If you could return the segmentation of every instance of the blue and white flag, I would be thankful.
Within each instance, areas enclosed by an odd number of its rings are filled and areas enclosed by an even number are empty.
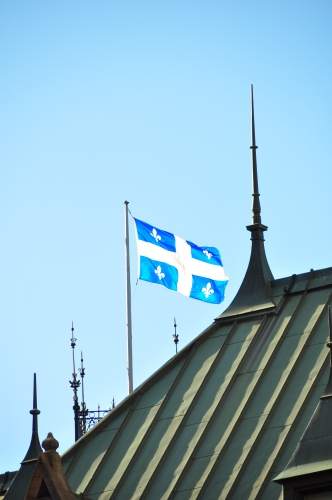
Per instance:
[[[135,218],[138,251],[139,257],[139,278],[146,281],[161,284],[172,290],[176,290],[186,296],[211,303],[218,304],[224,300],[224,294],[228,279],[224,271],[219,251],[212,247],[200,247],[173,234],[159,229]]]

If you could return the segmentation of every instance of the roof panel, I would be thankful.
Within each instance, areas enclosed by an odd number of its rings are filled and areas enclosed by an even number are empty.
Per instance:
[[[200,491],[199,487],[198,489],[193,490],[189,490],[178,492],[176,492],[172,498],[174,500],[196,500]]]
[[[236,376],[230,389],[215,413],[213,420],[212,419],[203,440],[195,456],[206,456],[220,453],[226,443],[231,437],[234,427],[244,408],[260,375],[260,371]]]
[[[325,361],[323,369],[314,386],[312,391],[308,396],[306,403],[299,415],[295,425],[292,425],[290,433],[283,449],[277,458],[273,470],[274,478],[285,468],[301,437],[318,403],[320,396],[321,396],[325,386],[329,371],[329,364],[327,360]]]
[[[102,427],[100,432],[107,432],[111,430],[119,429],[121,426],[130,409],[130,407],[126,407],[120,414],[117,414],[115,418],[111,419],[110,420],[106,425]]]
[[[259,327],[261,323],[261,319],[254,319],[254,320],[243,322],[238,323],[235,331],[232,336],[228,341],[228,343],[235,343],[247,341],[252,340]]]
[[[223,454],[221,455],[214,468],[209,481],[206,485],[203,493],[202,498],[219,498],[222,493],[223,498],[227,498],[230,491],[242,467],[243,462],[248,455],[255,441],[255,436],[264,423],[265,417],[256,417],[240,420],[236,429],[232,440],[230,440],[226,450],[223,450]],[[248,498],[246,495],[240,498]],[[230,498],[237,498],[231,495]]]
[[[211,338],[215,337],[220,336],[228,335],[233,326],[233,323],[229,323],[224,325],[212,332],[209,336]]]
[[[122,403],[116,409],[118,416],[110,414],[88,434],[79,440],[65,456],[66,464],[74,457],[67,470],[68,478],[92,500],[121,499],[146,499],[151,500],[171,498],[178,500],[216,498],[236,500],[245,498],[278,500],[282,489],[271,481],[286,465],[317,404],[327,378],[326,368],[328,352],[325,346],[327,336],[326,303],[331,301],[331,286],[327,286],[332,276],[331,270],[323,270],[297,276],[294,282],[291,277],[272,283],[272,290],[281,302],[275,311],[268,310],[266,315],[249,316],[233,321],[229,318],[220,319],[184,348]],[[111,436],[112,431],[114,439],[107,444],[99,435]],[[92,481],[87,485],[86,479],[92,474]],[[122,422],[115,424],[121,414]]]
[[[219,355],[206,377],[203,390],[201,391],[199,399],[195,400],[192,405],[187,421],[188,425],[209,420],[215,410],[228,386],[231,379],[242,359],[249,345],[249,342],[234,344],[223,344],[223,350]]]
[[[206,424],[207,423],[202,424],[188,425],[183,427],[178,435],[171,448],[165,455],[162,468],[159,468],[158,472],[155,476],[147,494],[146,498],[153,499],[167,499],[184,467],[187,463],[198,440],[201,436]]]
[[[310,282],[308,286],[308,289],[316,288],[325,286],[330,285],[332,285],[332,268],[326,268],[328,269],[319,270],[314,272],[314,277]]]
[[[115,436],[117,431],[116,428],[108,431],[99,433],[95,438],[95,439],[88,442],[78,455],[76,461],[75,466],[70,469],[67,474],[67,479],[73,492],[83,492],[96,469]]]
[[[266,371],[264,371],[264,376],[260,378],[260,383],[250,402],[246,413],[246,417],[261,415],[270,413],[274,408],[276,401],[287,382],[297,358],[304,346],[308,337],[308,333],[301,336],[295,336],[282,338],[277,350]]]
[[[203,486],[213,467],[219,455],[215,454],[208,456],[197,456],[193,457],[189,465],[185,475],[181,479],[177,484],[176,491],[189,491],[200,490]]]
[[[186,412],[202,382],[210,368],[220,348],[224,342],[225,337],[216,337],[204,341],[200,346],[200,348],[196,349],[183,371],[180,379],[175,389],[162,411],[158,419],[169,418],[178,415],[182,415]]]
[[[110,496],[110,492],[108,490],[107,492],[94,494],[89,494],[89,500],[109,500]]]
[[[277,345],[289,324],[299,303],[300,299],[299,295],[294,297],[288,297],[285,301],[279,315],[270,318],[261,330],[251,348],[248,352],[239,373],[243,372],[259,370],[264,368],[275,351]]]
[[[300,361],[293,371],[283,392],[279,398],[278,404],[274,410],[273,414],[268,424],[268,427],[278,427],[281,425],[289,425],[294,421],[310,393],[326,359],[328,354],[323,351],[318,343],[317,345],[305,347],[303,354]]]
[[[139,498],[147,486],[157,467],[160,461],[160,457],[164,455],[171,440],[175,434],[183,418],[179,416],[171,419],[156,420],[148,440],[144,443],[138,457],[134,460],[130,468],[129,474],[130,480],[124,481],[119,495],[115,494],[113,498]]]
[[[316,290],[315,292],[305,293],[303,296],[303,304],[301,304],[301,308],[299,314],[297,314],[291,327],[287,334],[288,335],[299,335],[305,332],[309,332],[311,331],[319,316],[323,310],[325,305],[330,297],[331,293],[331,288],[326,289]]]
[[[328,338],[327,323],[327,309],[325,308],[322,312],[316,323],[313,334],[309,337],[308,345],[321,344],[321,347],[325,346],[326,343]]]
[[[264,429],[260,439],[257,443],[251,454],[254,459],[246,461],[246,468],[241,470],[241,474],[237,478],[238,480],[236,485],[230,496],[224,498],[230,498],[235,500],[252,499],[256,498],[260,488],[266,476],[270,469],[273,458],[282,445],[284,439],[287,435],[288,431],[288,427],[279,427],[281,428]]]
[[[110,453],[106,454],[103,460],[103,467],[101,467],[93,478],[92,484],[88,486],[86,493],[90,496],[95,493],[101,493],[105,491],[111,492],[116,486],[121,477],[124,473],[129,462],[135,450],[139,445],[152,421],[159,407],[155,406],[154,407],[135,410],[131,410],[125,426],[118,431],[121,432],[121,439],[118,437]]]
[[[268,474],[264,485],[260,488],[256,498],[258,499],[256,500],[283,500],[283,495],[282,488],[276,483],[272,481],[275,476],[273,473],[269,473],[271,474]]]
[[[165,375],[158,380],[145,391],[139,401],[136,407],[137,409],[144,408],[161,404],[169,390],[171,386],[183,365],[185,359],[182,359],[168,371],[165,374]]]

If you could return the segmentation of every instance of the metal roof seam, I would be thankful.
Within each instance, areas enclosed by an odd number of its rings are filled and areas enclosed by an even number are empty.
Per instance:
[[[177,439],[177,437],[181,430],[181,428],[188,419],[190,415],[190,410],[193,406],[198,398],[204,387],[206,383],[208,375],[216,364],[227,344],[227,342],[224,342],[214,359],[200,386],[193,399],[191,403],[183,417],[181,423],[172,438],[167,448],[167,454],[173,446]],[[167,457],[165,452],[162,458],[158,464],[154,472],[153,477],[151,477],[150,481],[140,498],[143,500],[148,493],[153,483],[154,479],[163,463]],[[229,332],[227,338],[234,332],[236,328],[235,323],[233,327]]]
[[[85,493],[92,492],[92,498],[145,498],[178,498],[179,491],[190,491],[196,500],[208,498],[241,499],[245,497],[251,500],[271,495],[272,490],[269,481],[286,457],[296,434],[296,428],[304,425],[326,367],[328,357],[323,340],[326,309],[332,300],[332,284],[326,284],[330,278],[313,270],[306,279],[295,284],[292,292],[277,296],[277,307],[272,311],[246,314],[246,317],[227,318],[216,321],[156,372],[117,407],[116,411],[104,419],[64,454],[67,477],[85,477]],[[112,443],[110,433],[105,432],[106,444],[100,434],[112,427]],[[98,459],[88,458],[91,449]],[[92,439],[99,434],[98,440]]]
[[[153,482],[155,476],[158,472],[159,468],[161,465],[161,461],[160,461],[157,466],[147,485],[140,498],[144,499],[144,495],[148,494],[148,492]],[[229,333],[228,333],[227,337],[229,337],[236,328],[237,321],[235,323]],[[220,325],[218,325],[218,330],[220,327]],[[216,329],[213,329],[212,334],[213,332]],[[206,340],[208,339],[203,339]],[[187,412],[186,415],[188,412],[187,410]],[[145,491],[146,489],[146,493]]]
[[[221,356],[225,349],[228,344],[229,340],[235,332],[239,322],[234,322],[233,326],[227,336],[227,341],[222,345],[211,366],[204,380],[206,384],[206,382],[208,373],[211,373],[212,368],[216,365]],[[194,403],[194,402],[198,397],[201,391],[200,389],[196,394],[182,421],[186,421],[190,415],[190,409]],[[149,494],[149,491],[153,483],[153,477],[150,482],[147,486],[146,492],[145,494],[145,490],[140,498],[143,500],[145,495]],[[165,453],[154,472],[154,476],[156,476],[162,464],[166,458],[166,454]],[[180,427],[171,441],[168,447],[168,451],[171,447],[176,441],[176,437],[179,431],[180,433]],[[206,428],[209,424],[208,421]],[[204,429],[203,432],[204,434]]]
[[[100,432],[100,430],[108,425],[110,421],[117,417],[120,413],[133,403],[138,394],[141,395],[149,389],[149,387],[163,376],[165,372],[172,368],[182,357],[186,357],[188,353],[194,345],[197,346],[206,339],[211,332],[220,328],[220,323],[213,323],[185,346],[174,356],[163,365],[129,395],[116,407],[79,439],[80,442],[90,440],[92,436]],[[77,446],[76,442],[67,450],[62,454],[61,458],[63,463],[74,453]]]
[[[272,418],[273,414],[273,410],[277,405],[287,386],[287,381],[300,362],[304,354],[307,343],[306,341],[302,347],[298,356],[296,356],[296,360],[293,364],[292,368],[289,373],[279,393],[271,410],[267,416],[265,421],[255,441],[251,447],[249,452],[244,462],[243,461],[241,469],[243,469],[250,459],[268,422]],[[316,330],[318,324],[323,316],[327,306],[327,302],[317,319],[309,335],[307,340],[313,335]],[[239,476],[237,476],[234,481],[232,486],[228,493],[229,498],[233,498],[231,496],[236,486],[239,481]],[[330,296],[328,300],[332,299],[330,294]],[[282,444],[279,448],[281,449]]]
[[[186,414],[186,422],[190,415],[190,411],[198,398],[200,394],[204,389],[208,380],[219,361],[229,342],[224,342],[214,360],[207,373],[205,378],[196,394],[196,395]],[[173,498],[177,485],[181,483],[182,478],[186,471],[192,459],[191,457],[195,454],[201,443],[205,435],[212,417],[212,415],[209,420],[206,421],[207,423],[201,435],[193,449],[191,455],[188,459],[186,464],[183,468],[176,481],[169,495],[169,499]],[[236,329],[238,322],[234,322],[233,326],[228,335],[227,340],[232,336]]]
[[[190,361],[195,351],[196,348],[194,344],[191,350],[188,354],[187,358],[179,371],[158,410],[145,434],[139,445],[136,449],[125,471],[122,475],[119,481],[113,491],[112,496],[116,497],[117,493],[127,476],[140,450],[141,450],[155,425],[158,419],[158,418],[174,390],[178,382],[181,377],[183,372]]]
[[[77,452],[76,453],[70,463],[66,471],[66,478],[68,479],[70,476],[72,469],[74,468],[77,461],[79,457],[82,452],[83,446],[84,448],[84,443],[82,443],[78,448]]]
[[[119,438],[132,414],[139,401],[141,396],[135,398],[133,405],[129,409],[129,410],[118,429],[116,434],[98,465],[94,471],[89,481],[84,490],[84,494],[89,494],[89,491],[97,477],[99,472],[106,461],[111,452]]]
[[[251,369],[258,356],[262,350],[268,338],[269,338],[279,319],[278,315],[274,317],[272,317],[269,325],[266,329],[266,333],[263,337],[263,339],[259,338],[260,337],[255,337],[257,344],[260,340],[261,342],[261,346],[258,351],[257,355],[251,361],[246,371],[247,373]],[[288,303],[288,298],[287,298],[283,301],[283,305],[280,309],[280,314],[281,316],[285,308]]]
[[[230,381],[215,409],[203,433],[205,438],[205,435],[208,431],[217,415],[221,405],[227,397],[232,388],[242,366],[245,361],[245,354],[249,353],[253,345],[255,344],[253,340],[259,337],[260,333],[265,327],[267,322],[268,316],[265,316],[262,322],[259,326],[255,334],[254,338],[251,342],[246,352],[243,356],[239,364],[234,372],[232,377]],[[230,431],[222,449],[217,455],[216,459],[211,469],[208,474],[208,477],[210,476],[220,458],[223,454],[229,440],[230,440],[233,433],[235,429],[234,425]],[[208,478],[207,479],[197,496],[197,500],[204,494],[208,480]],[[192,457],[197,451],[201,442],[193,449]],[[254,389],[253,389],[247,401],[247,403],[254,393]],[[246,404],[245,405],[240,412],[240,414],[245,410]],[[231,423],[227,427],[228,430],[231,427]],[[234,416],[232,421],[235,421]]]
[[[273,470],[280,456],[288,442],[291,437],[292,430],[296,426],[302,415],[305,408],[305,405],[308,399],[310,399],[311,395],[317,386],[316,382],[319,380],[325,368],[327,361],[327,357],[326,360],[321,366],[316,375],[312,384],[307,393],[306,398],[304,398],[298,412],[295,417],[293,422],[289,426],[288,432],[287,432],[281,445],[278,450],[278,454],[276,454],[270,464],[269,469],[264,479],[261,484],[261,489],[265,487],[268,481],[268,477],[274,477],[277,473]],[[280,469],[280,473],[281,471],[284,469]]]
[[[293,322],[290,320],[286,326],[275,347],[269,359],[264,368],[263,373],[266,371],[275,357],[279,347],[282,343],[285,333],[290,327]],[[239,424],[240,419],[236,419],[235,426],[231,435],[225,444],[223,449],[220,453],[213,466],[209,474],[210,478],[212,476],[226,450],[227,444]],[[306,292],[304,292],[296,308],[296,309],[292,315],[292,320],[300,310],[300,305],[304,299]],[[206,480],[197,498],[199,500],[205,492],[209,481]],[[245,408],[243,409],[243,413],[244,413],[258,386],[257,382],[254,389],[251,393],[250,398],[247,403]],[[273,406],[277,405],[276,404],[276,400]],[[250,449],[253,450],[254,446]]]
[[[314,277],[314,271],[315,270],[311,269],[310,268],[309,277],[306,284],[305,290],[307,290]]]
[[[312,328],[310,332],[312,337],[315,332],[319,326],[320,322],[322,321],[324,316],[327,312],[328,306],[331,305],[332,295],[332,291],[326,302],[324,306]]]
[[[145,392],[169,370],[175,365],[184,357],[185,358],[194,345],[197,346],[207,338],[212,333],[221,327],[220,323],[225,324],[222,322],[214,322],[184,347],[174,356],[139,386],[118,405],[101,420],[68,449],[62,454],[61,459],[64,465],[70,456],[75,454],[78,442],[82,443],[90,440],[94,435],[98,433],[129,406],[132,405],[138,395],[141,396]]]

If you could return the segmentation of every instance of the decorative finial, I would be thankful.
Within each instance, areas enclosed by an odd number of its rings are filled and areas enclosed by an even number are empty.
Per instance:
[[[84,383],[85,369],[83,365],[83,354],[81,350],[81,366],[79,369],[80,374],[82,381],[81,385],[82,393],[81,410],[80,412],[81,418],[80,420],[81,430],[83,434],[86,432],[86,418],[88,411],[87,413],[86,405],[84,397]]]
[[[76,340],[78,339],[74,338],[74,331],[73,322],[72,320],[72,325],[71,330],[72,334],[71,341],[71,347],[74,349],[76,345]]]
[[[252,151],[252,173],[253,185],[253,189],[252,214],[252,224],[261,224],[261,216],[260,197],[258,185],[257,162],[256,153],[257,145],[256,147],[255,132],[254,109],[253,85],[250,86],[251,96],[251,125],[252,145],[250,148]]]
[[[83,379],[85,375],[85,369],[83,365],[83,354],[81,350],[81,367],[79,369],[80,375],[82,379],[82,386],[83,384]],[[83,400],[84,398],[84,393],[83,395]]]
[[[176,323],[176,319],[174,316],[174,332],[173,337],[176,349],[176,354],[177,352],[177,345],[179,341],[179,336],[176,332],[177,325]]]
[[[74,412],[75,432],[75,442],[79,437],[79,412],[80,408],[78,402],[78,398],[77,391],[80,386],[80,382],[77,378],[75,367],[75,357],[74,352],[76,344],[76,338],[74,338],[74,330],[73,323],[72,321],[71,333],[72,331],[71,344],[72,350],[73,372],[72,374],[73,378],[69,383],[71,388],[73,389],[74,394],[73,398],[74,404],[73,408]]]
[[[73,374],[72,372],[73,377],[73,381],[69,381],[71,389],[72,388],[73,388],[74,394],[74,401],[77,400],[77,390],[80,385],[80,381],[77,380],[77,376],[75,366],[75,357],[74,352],[76,344],[76,338],[74,338],[74,332],[73,321],[71,329],[72,333],[71,342],[72,351],[73,369]]]
[[[59,446],[59,442],[56,440],[51,432],[49,432],[46,439],[42,442],[42,447],[44,448],[45,452],[52,451],[56,451],[56,450]]]

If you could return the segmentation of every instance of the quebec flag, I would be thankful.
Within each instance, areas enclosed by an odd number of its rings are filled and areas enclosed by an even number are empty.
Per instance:
[[[219,251],[212,247],[200,247],[173,234],[159,229],[135,218],[136,233],[139,258],[139,279],[163,285],[170,289],[175,290],[189,297],[215,304],[221,303],[224,299],[224,294],[228,279],[224,271]]]

